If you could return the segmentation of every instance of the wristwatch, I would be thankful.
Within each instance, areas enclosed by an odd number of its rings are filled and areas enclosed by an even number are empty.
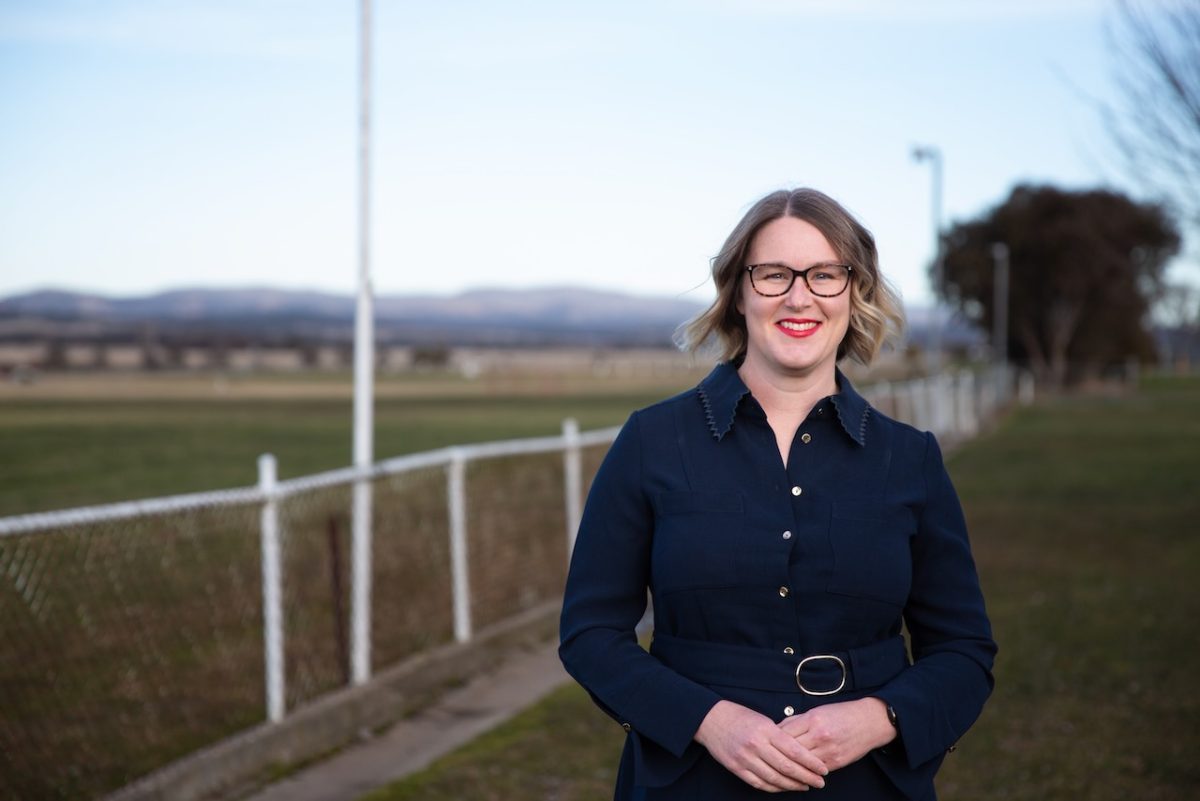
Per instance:
[[[899,732],[899,726],[897,713],[892,705],[888,704],[886,707],[886,712],[889,723]]]

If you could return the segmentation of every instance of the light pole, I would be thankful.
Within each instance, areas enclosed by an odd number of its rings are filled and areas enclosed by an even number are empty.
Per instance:
[[[993,351],[995,360],[1000,364],[1007,363],[1009,271],[1009,247],[1004,243],[998,242],[991,245],[991,253],[994,263],[993,329]]]
[[[359,247],[358,288],[355,318],[354,355],[353,466],[365,472],[373,463],[373,389],[374,343],[373,302],[370,277],[369,222],[370,45],[371,23],[371,0],[361,0],[360,11],[359,212]],[[363,684],[370,677],[371,548],[372,486],[368,476],[358,476],[353,487],[352,538],[352,643],[351,672],[353,684]]]
[[[997,398],[1002,403],[1006,402],[1008,394],[1007,364],[1008,314],[1009,286],[1009,248],[1004,242],[992,243],[991,252],[994,264],[993,315],[993,353]]]
[[[942,200],[943,161],[940,149],[931,145],[919,145],[913,147],[912,154],[913,160],[919,163],[928,161],[931,165],[932,187],[932,215],[934,234],[934,255],[933,282],[934,296],[933,321],[929,361],[932,372],[936,375],[941,373],[943,360],[942,345],[941,296],[943,286]]]

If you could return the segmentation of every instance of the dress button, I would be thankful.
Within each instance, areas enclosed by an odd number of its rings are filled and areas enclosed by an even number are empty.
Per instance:
[[[622,727],[624,731],[629,732],[631,731],[631,725],[628,723],[624,723],[623,722]]]
[[[791,716],[795,714],[794,708],[790,704],[783,709],[783,711],[785,716]]]
[[[801,437],[801,441],[805,444],[811,443],[812,436],[808,433],[803,433]]]
[[[782,538],[785,540],[790,540],[792,536],[792,533],[789,529],[788,531],[784,531],[782,534]]]
[[[794,647],[788,646],[783,649],[783,653],[789,655],[794,655]]]
[[[781,586],[778,591],[780,597],[786,598],[790,592],[789,588],[785,586]]]
[[[800,496],[802,493],[802,488],[798,486],[793,486],[791,489],[791,493],[795,496]]]

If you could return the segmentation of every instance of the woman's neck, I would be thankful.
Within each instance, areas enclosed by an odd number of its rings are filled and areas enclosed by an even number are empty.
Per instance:
[[[832,364],[825,370],[808,374],[786,375],[763,369],[748,359],[738,370],[740,376],[770,420],[788,424],[792,430],[803,420],[820,400],[837,392],[836,374]]]

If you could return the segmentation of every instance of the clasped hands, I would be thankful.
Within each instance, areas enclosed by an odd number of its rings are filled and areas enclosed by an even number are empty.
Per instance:
[[[799,791],[824,787],[826,775],[859,759],[874,748],[881,747],[895,738],[895,730],[887,720],[886,705],[878,698],[870,697],[819,706],[804,713],[786,718],[779,725],[766,716],[739,704],[724,700],[715,705],[701,723],[694,738],[721,764],[749,785],[765,792]]]

